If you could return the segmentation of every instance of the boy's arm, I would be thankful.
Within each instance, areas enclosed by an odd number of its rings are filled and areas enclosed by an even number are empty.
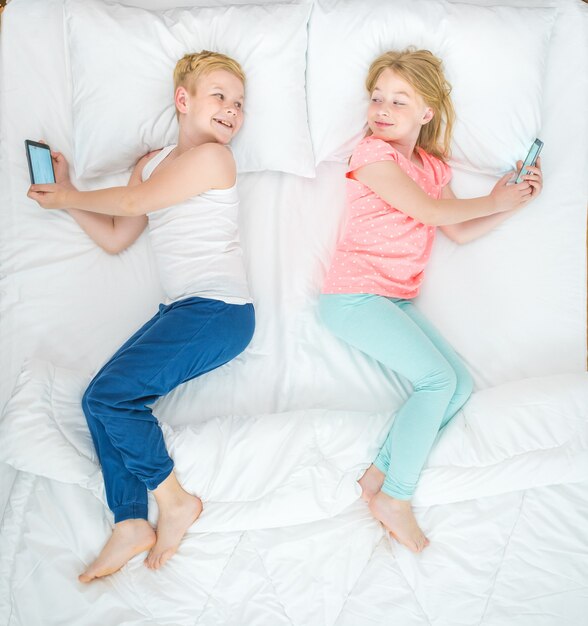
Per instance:
[[[150,212],[171,206],[211,189],[225,189],[235,184],[236,168],[231,152],[224,145],[213,143],[207,143],[186,151],[176,158],[167,166],[157,171],[146,181],[130,187],[114,187],[95,191],[81,192],[58,184],[48,185],[32,185],[27,195],[45,208],[73,208],[102,214],[118,216],[143,216]]]
[[[109,254],[117,254],[129,247],[141,235],[147,224],[147,219],[145,215],[128,217],[106,215],[68,207],[67,211],[92,240]],[[144,166],[156,153],[152,152],[141,158],[135,165],[127,186],[132,187],[141,183],[141,176]],[[77,191],[67,180],[70,189]]]
[[[440,226],[440,230],[450,239],[459,244],[464,244],[472,241],[486,234],[520,210],[521,206],[507,211],[473,219],[454,224]],[[537,166],[528,168],[530,174],[524,177],[532,188],[531,198],[535,197],[541,192],[542,184],[540,160],[538,160]],[[442,191],[442,199],[454,199],[456,198],[448,184]],[[517,164],[517,169],[521,169],[522,163],[520,160]]]
[[[370,188],[388,204],[424,224],[437,226],[453,224],[517,208],[527,203],[532,197],[532,188],[526,180],[518,185],[506,185],[513,173],[507,174],[500,179],[488,196],[466,199],[449,198],[435,199],[426,194],[394,161],[379,161],[362,166],[353,172],[353,177]]]

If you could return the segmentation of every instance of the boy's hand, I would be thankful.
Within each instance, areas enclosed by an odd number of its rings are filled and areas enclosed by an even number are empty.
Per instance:
[[[71,208],[71,204],[68,200],[72,187],[67,185],[67,183],[61,184],[56,183],[54,184],[36,184],[30,186],[27,196],[38,203],[42,207],[46,209],[62,209]]]
[[[73,187],[70,180],[69,173],[69,165],[64,155],[60,152],[51,150],[51,155],[55,178],[57,184],[61,184]],[[45,141],[42,139],[38,142],[47,145]]]
[[[61,152],[51,151],[51,155],[52,159],[56,182],[58,184],[73,187],[70,180],[69,173],[69,166],[65,157]]]

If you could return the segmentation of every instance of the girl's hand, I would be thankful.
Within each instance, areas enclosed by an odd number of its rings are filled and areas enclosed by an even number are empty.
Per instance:
[[[529,182],[525,180],[517,184],[509,184],[513,177],[514,172],[508,172],[498,181],[489,195],[494,201],[496,208],[496,212],[501,212],[508,211],[520,208],[527,204],[532,199],[533,188]]]
[[[528,182],[532,189],[531,198],[533,199],[541,193],[543,185],[543,182],[541,166],[541,159],[538,158],[535,166],[527,166],[526,171],[530,173],[523,176],[523,180]],[[516,163],[519,170],[522,166],[522,162],[520,161]]]
[[[30,186],[27,196],[38,203],[42,207],[46,209],[62,209],[71,208],[71,204],[68,200],[71,186],[67,186],[67,183],[37,184]]]

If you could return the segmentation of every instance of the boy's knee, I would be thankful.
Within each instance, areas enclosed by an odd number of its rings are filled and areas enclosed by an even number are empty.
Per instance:
[[[115,386],[109,381],[107,376],[100,375],[91,381],[82,398],[82,408],[87,420],[97,419],[105,413],[104,409],[116,403],[116,399],[112,396],[115,390]]]

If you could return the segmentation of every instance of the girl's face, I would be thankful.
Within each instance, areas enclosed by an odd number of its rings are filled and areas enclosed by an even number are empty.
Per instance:
[[[371,96],[371,100],[368,110],[368,125],[374,136],[387,141],[415,145],[422,126],[430,121],[434,114],[433,109],[425,104],[423,99],[407,81],[390,69],[385,69],[379,76]]]
[[[194,143],[213,142],[228,144],[237,133],[243,122],[244,86],[240,79],[228,71],[222,70],[216,70],[199,77],[196,84],[195,93],[191,94],[184,88],[178,88],[176,95],[176,105],[181,113],[185,114],[183,121],[183,129]]]

